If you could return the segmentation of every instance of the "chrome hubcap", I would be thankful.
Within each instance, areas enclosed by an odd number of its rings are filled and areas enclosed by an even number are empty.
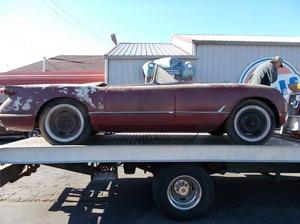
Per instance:
[[[84,128],[84,119],[82,114],[75,106],[68,104],[58,104],[49,110],[46,116],[45,123],[45,128],[47,132],[54,140],[62,142],[68,142],[73,140],[77,138],[82,132]]]
[[[197,180],[191,176],[183,175],[184,176],[179,176],[172,180],[168,187],[167,192],[168,199],[171,204],[171,205],[180,210],[188,210],[193,208],[200,202],[202,195],[202,190],[201,186]]]
[[[190,191],[190,186],[188,182],[184,180],[178,180],[174,185],[174,190],[179,196],[183,196],[183,197],[188,195]]]

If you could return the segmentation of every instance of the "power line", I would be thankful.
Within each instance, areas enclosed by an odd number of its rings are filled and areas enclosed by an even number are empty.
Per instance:
[[[23,47],[25,49],[32,51],[32,50],[36,52],[38,52],[37,49],[35,49],[31,47],[27,44],[26,44],[23,42],[22,42],[15,38],[12,38],[11,35],[7,35],[7,34],[0,33],[0,35],[8,40],[11,40],[9,41],[13,42],[18,45]],[[9,25],[4,23],[0,20],[0,25],[1,25],[7,29],[11,31],[11,33],[15,35],[15,36],[19,36],[20,35],[13,30],[12,29]]]
[[[89,27],[81,22],[81,21],[72,15],[62,7],[56,2],[54,0],[50,0],[54,6],[60,10],[62,12],[63,12],[65,16],[64,16],[63,16],[56,10],[47,3],[46,0],[43,0],[51,10],[55,12],[55,14],[62,18],[66,21],[67,21],[73,25],[77,25],[81,27],[82,28],[87,31],[95,37],[102,40],[106,42],[108,42],[108,40],[102,36],[97,33]],[[67,16],[68,19],[66,19],[66,17],[64,17]]]
[[[84,24],[78,19],[72,15],[68,12],[56,2],[54,0],[50,0],[54,5],[62,11],[63,11],[65,15],[66,15],[71,19],[76,22],[83,28],[92,34],[96,37],[101,39],[105,41],[107,41],[107,39],[103,37],[91,29],[91,28]]]
[[[77,25],[75,24],[69,20],[67,19],[63,16],[54,8],[49,4],[48,3],[46,0],[42,0],[43,3],[53,12],[59,17],[66,22],[72,25]]]
[[[13,42],[18,45],[24,48],[25,49],[29,50],[30,51],[35,51],[37,54],[38,52],[36,49],[32,48],[16,39],[13,38],[5,34],[1,33],[0,32],[0,36],[1,36],[12,42]]]

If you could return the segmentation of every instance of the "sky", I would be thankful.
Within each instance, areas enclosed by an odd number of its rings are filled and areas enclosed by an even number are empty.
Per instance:
[[[300,36],[300,0],[254,0],[250,1],[236,0],[152,0],[118,0],[0,0],[0,73],[41,60],[44,56],[48,58],[58,55],[68,55],[72,54],[87,55],[98,55],[105,54],[114,46],[110,38],[111,33],[115,33],[119,42],[170,42],[172,34],[231,34],[254,35],[287,35]]]

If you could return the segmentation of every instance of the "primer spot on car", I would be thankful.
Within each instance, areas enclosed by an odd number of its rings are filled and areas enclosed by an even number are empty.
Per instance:
[[[26,100],[22,107],[22,110],[26,110],[24,111],[30,110],[31,106],[29,105],[32,103],[32,99],[30,98]]]
[[[75,94],[80,101],[85,102],[86,102],[95,108],[95,106],[92,101],[92,100],[89,95],[90,91],[90,89],[86,87],[84,87],[74,88]]]

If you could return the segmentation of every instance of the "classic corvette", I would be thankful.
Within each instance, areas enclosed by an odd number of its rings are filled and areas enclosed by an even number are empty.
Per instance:
[[[283,125],[287,115],[286,103],[280,92],[275,89],[265,86],[242,84],[186,84],[169,73],[158,64],[151,63],[147,65],[151,70],[151,75],[147,74],[147,85],[110,86],[103,83],[78,85],[43,85],[7,86],[0,91],[9,97],[0,108],[0,123],[9,130],[29,131],[34,128],[39,127],[44,138],[52,144],[81,144],[93,133],[101,131],[118,132],[209,132],[214,135],[227,134],[234,144],[264,144],[272,135],[275,128]]]

